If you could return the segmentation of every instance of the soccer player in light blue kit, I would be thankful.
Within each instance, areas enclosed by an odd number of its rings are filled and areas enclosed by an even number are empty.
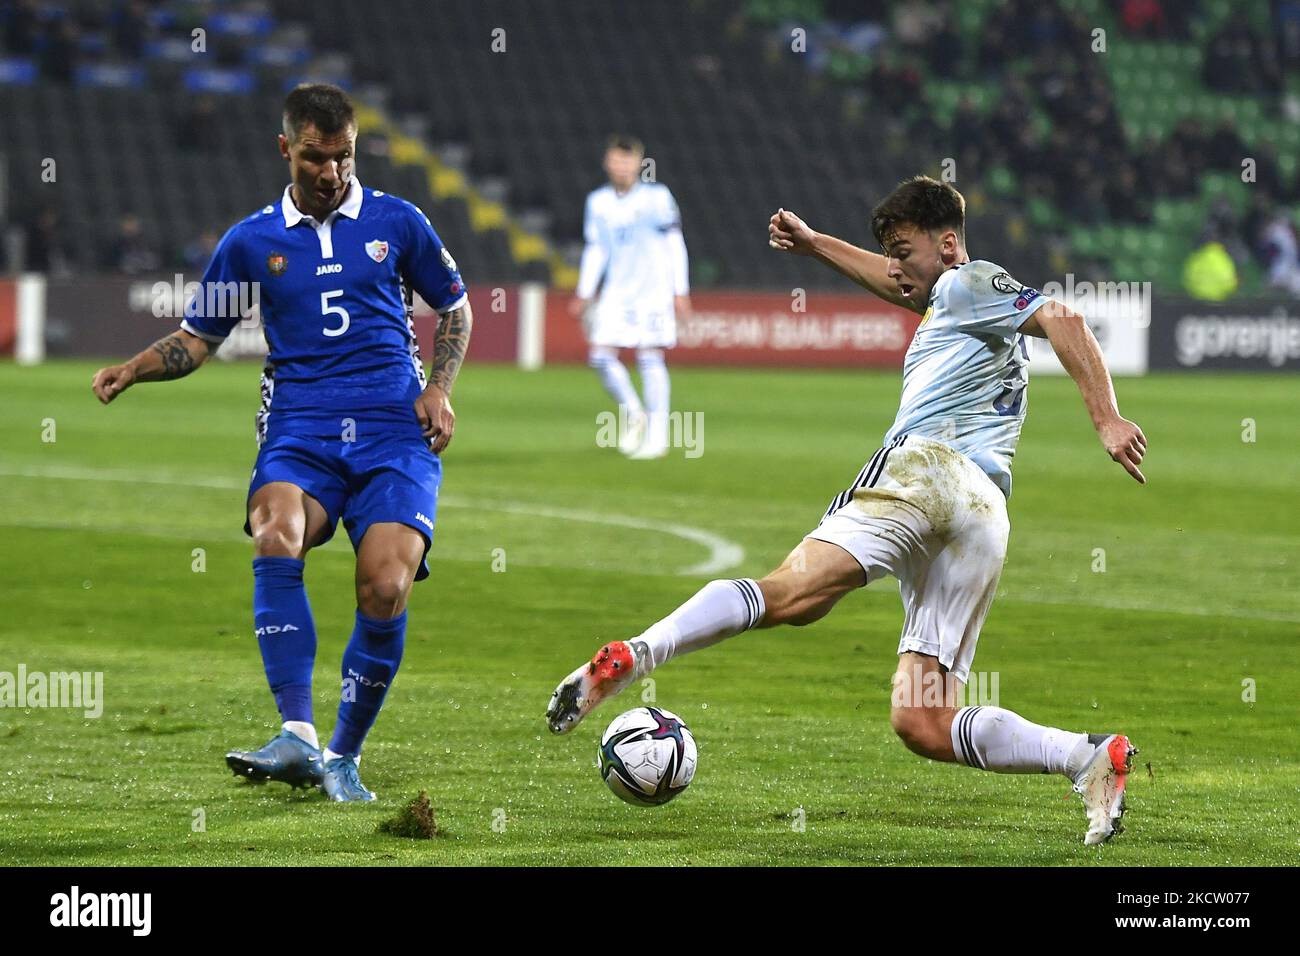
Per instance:
[[[825,616],[842,596],[888,574],[898,578],[905,614],[891,706],[891,724],[908,749],[927,757],[998,773],[1063,773],[1082,796],[1088,821],[1085,843],[1101,843],[1118,831],[1133,748],[1123,734],[1088,734],[1041,726],[998,706],[957,706],[1002,567],[1009,530],[1005,500],[1011,493],[1010,466],[1027,408],[1028,358],[1025,335],[1046,337],[1077,384],[1107,453],[1141,483],[1146,440],[1138,426],[1120,416],[1102,353],[1082,317],[1014,280],[993,262],[971,260],[964,245],[965,200],[954,187],[923,176],[901,183],[873,212],[872,229],[885,254],[876,254],[812,230],[794,214],[781,209],[769,223],[769,245],[780,251],[815,257],[882,298],[924,316],[905,356],[900,410],[882,445],[780,567],[762,579],[714,580],[674,612],[631,640],[608,643],[557,687],[546,712],[552,732],[567,733],[595,706],[670,659],[756,627],[809,624]]]
[[[603,165],[610,181],[587,196],[584,215],[584,245],[578,283],[570,308],[574,316],[584,315],[589,347],[588,361],[620,408],[620,450],[634,460],[648,460],[667,456],[670,443],[670,380],[663,353],[676,345],[677,319],[686,317],[690,311],[688,257],[677,204],[666,184],[642,181],[643,144],[630,136],[614,135],[608,141]],[[619,349],[635,349],[645,396],[643,403],[619,357]]]
[[[269,350],[256,422],[260,449],[249,486],[245,530],[254,539],[254,625],[266,674],[282,719],[281,733],[259,750],[229,752],[227,765],[252,780],[319,786],[333,801],[374,800],[359,778],[360,751],[400,665],[406,632],[406,605],[413,581],[427,578],[443,452],[452,438],[455,420],[449,397],[468,344],[473,318],[459,270],[423,212],[405,200],[363,186],[354,174],[357,130],[352,104],[339,88],[321,84],[300,86],[287,96],[279,144],[292,179],[281,198],[233,226],[221,241],[179,329],[125,363],[98,371],[92,389],[106,404],[135,382],[179,379],[204,363],[239,321],[239,291],[255,287]],[[322,752],[314,725],[311,691],[317,637],[302,578],[306,553],[330,539],[341,518],[357,554],[355,626],[342,660],[342,692],[334,735]],[[413,290],[440,314],[430,377],[427,381],[411,321]]]

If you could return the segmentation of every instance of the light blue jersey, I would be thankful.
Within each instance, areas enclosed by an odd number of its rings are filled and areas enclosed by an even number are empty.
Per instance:
[[[975,462],[1008,498],[1012,482],[1010,467],[1027,409],[1028,345],[1019,329],[1048,299],[1032,288],[1021,285],[996,264],[979,259],[945,271],[932,289],[926,313],[906,353],[899,412],[884,441],[886,447],[900,435],[923,436],[948,444]]]

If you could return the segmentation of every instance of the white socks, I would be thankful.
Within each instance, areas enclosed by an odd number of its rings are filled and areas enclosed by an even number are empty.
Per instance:
[[[633,385],[627,369],[618,358],[617,350],[601,346],[592,346],[589,353],[588,366],[597,371],[606,390],[619,406],[627,409],[630,416],[643,414],[643,405]]]
[[[313,724],[300,721],[287,721],[282,724],[282,728],[296,735],[319,750],[319,742],[316,729]],[[327,763],[331,760],[342,756],[327,748],[323,751],[322,764]],[[358,766],[361,758],[358,754],[355,760]]]
[[[641,376],[648,419],[647,443],[654,447],[667,447],[669,442],[670,381],[662,350],[656,349],[642,349],[637,351],[637,363]]]
[[[323,751],[322,764],[326,764],[331,760],[343,756],[327,748]],[[355,763],[358,767],[362,756],[359,754],[353,758]]]
[[[756,582],[752,579],[712,580],[680,607],[632,640],[643,642],[649,650],[648,670],[660,666],[675,656],[703,648],[756,626],[762,619],[765,610],[763,596]]]
[[[301,721],[287,721],[282,724],[282,729],[291,732],[315,748],[319,750],[319,743],[317,733],[313,724]]]
[[[619,406],[627,409],[629,416],[636,416],[648,411],[646,443],[653,447],[668,448],[670,436],[670,381],[662,349],[638,349],[637,364],[641,377],[645,400],[644,405],[633,384],[628,370],[619,359],[617,349],[603,346],[591,346],[587,363],[598,373],[606,390]]]
[[[976,768],[1005,773],[1061,773],[1073,777],[1085,766],[1095,749],[1086,734],[1069,732],[1035,724],[1008,710],[990,706],[970,706],[959,709],[953,721],[951,731],[953,748],[959,762]]]
[[[319,743],[316,729],[313,724],[300,721],[287,721],[282,724],[282,728],[296,735],[319,750]],[[323,750],[322,764],[327,763],[331,760],[337,758],[341,755],[327,748]],[[357,755],[355,761],[359,767],[361,757]]]

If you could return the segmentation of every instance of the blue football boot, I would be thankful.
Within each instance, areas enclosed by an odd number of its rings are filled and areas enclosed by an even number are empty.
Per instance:
[[[330,760],[325,764],[321,788],[330,800],[338,802],[361,801],[366,802],[376,800],[376,795],[364,787],[359,778],[357,762],[353,756],[341,756]]]
[[[226,756],[227,765],[238,776],[244,776],[254,783],[264,783],[269,780],[285,782],[294,787],[317,787],[321,785],[323,774],[321,751],[288,730],[284,730],[261,749],[250,751],[229,751]]]

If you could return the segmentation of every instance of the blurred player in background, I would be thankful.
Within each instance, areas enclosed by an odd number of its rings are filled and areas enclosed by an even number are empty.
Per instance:
[[[669,446],[670,383],[663,352],[676,344],[676,315],[689,312],[688,258],[677,205],[667,186],[641,178],[644,148],[637,139],[616,135],[609,138],[603,162],[610,183],[590,193],[586,201],[584,220],[584,247],[576,296],[571,305],[574,315],[585,315],[590,364],[620,408],[620,450],[635,460],[666,456]],[[644,403],[619,357],[619,349],[635,349],[644,392]],[[601,291],[593,306],[598,285]]]
[[[1045,336],[1076,383],[1106,452],[1139,482],[1147,441],[1136,424],[1121,417],[1101,350],[1081,316],[1014,280],[993,262],[971,261],[965,247],[965,199],[951,186],[923,176],[901,183],[873,212],[872,229],[884,256],[812,230],[794,214],[781,209],[769,222],[769,245],[778,250],[817,258],[881,298],[924,316],[905,356],[900,409],[884,443],[780,567],[762,579],[714,580],[674,612],[632,640],[609,643],[557,687],[546,713],[552,732],[567,733],[595,706],[674,657],[757,627],[809,624],[825,616],[844,595],[889,574],[898,578],[905,611],[890,723],[909,750],[930,758],[1001,773],[1058,773],[1067,776],[1083,798],[1089,824],[1084,842],[1095,845],[1118,831],[1132,749],[1126,735],[1071,732],[1034,724],[997,706],[957,706],[1005,558],[1009,527],[1005,502],[1011,491],[1011,463],[1027,409],[1028,359],[1026,335]]]
[[[95,394],[106,405],[136,382],[173,380],[189,374],[205,362],[242,318],[223,293],[256,287],[269,352],[257,422],[259,449],[248,492],[245,531],[254,538],[254,625],[268,681],[282,719],[282,732],[258,751],[230,751],[226,759],[231,770],[252,780],[319,786],[334,801],[374,800],[357,775],[361,750],[400,665],[406,633],[406,604],[413,581],[426,579],[443,452],[452,438],[455,420],[449,397],[469,340],[473,317],[457,265],[422,212],[405,200],[363,187],[354,174],[357,130],[352,104],[337,87],[321,84],[295,88],[286,99],[280,148],[292,178],[281,198],[233,226],[219,243],[180,329],[121,365],[99,370],[92,381]],[[357,554],[355,627],[342,659],[342,693],[334,735],[322,754],[313,720],[312,679],[317,640],[303,579],[306,553],[330,539],[341,518]],[[411,320],[412,288],[439,314],[431,379],[427,383]]]

